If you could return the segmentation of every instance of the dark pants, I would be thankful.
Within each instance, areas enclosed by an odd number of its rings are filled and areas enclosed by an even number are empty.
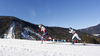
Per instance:
[[[42,36],[48,35],[48,32],[44,33],[43,32]]]

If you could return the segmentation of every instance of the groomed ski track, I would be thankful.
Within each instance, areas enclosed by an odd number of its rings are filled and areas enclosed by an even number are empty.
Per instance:
[[[13,39],[0,39],[0,56],[100,56],[100,45],[94,44],[82,45],[82,43],[74,44],[76,45],[71,45],[71,43],[66,43],[68,42],[64,43],[57,43],[49,44],[52,42],[48,41],[44,41],[44,44],[41,44],[41,41],[37,41],[27,40]]]

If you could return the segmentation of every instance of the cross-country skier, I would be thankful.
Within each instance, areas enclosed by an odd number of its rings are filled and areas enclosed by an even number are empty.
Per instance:
[[[43,39],[46,34],[47,38],[52,40],[51,36],[50,38],[46,29],[43,25],[44,24],[40,24],[39,27],[41,30],[38,31],[43,32],[42,37],[42,42],[41,42],[43,45]]]
[[[73,34],[72,40],[72,44],[74,44],[74,40],[75,36],[78,40],[81,40],[84,44],[85,46],[85,41],[84,41],[80,38],[79,37],[77,33],[70,27],[69,29],[70,31],[68,32]]]

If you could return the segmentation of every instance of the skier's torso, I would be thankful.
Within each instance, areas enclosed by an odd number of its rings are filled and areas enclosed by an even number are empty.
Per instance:
[[[45,27],[43,25],[41,28],[41,32],[42,30],[45,34],[47,32]]]
[[[73,30],[69,31],[69,33],[76,34],[76,32],[72,29]]]

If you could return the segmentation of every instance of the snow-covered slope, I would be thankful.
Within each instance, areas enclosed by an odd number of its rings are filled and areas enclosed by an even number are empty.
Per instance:
[[[15,23],[13,22],[10,27],[10,29],[7,36],[8,39],[15,38],[14,31],[14,29]],[[14,36],[13,37],[13,35],[14,35]]]
[[[14,39],[0,39],[0,56],[100,56],[100,45],[90,44],[91,45],[87,44],[89,45],[82,45],[81,43],[79,44],[72,45],[69,43],[62,43],[48,44],[46,44],[51,42],[47,41],[43,43],[45,44],[40,44],[41,42],[40,41],[36,41],[24,40],[20,40],[16,39],[18,40]]]
[[[24,29],[22,33],[21,33],[24,38],[27,39],[29,38],[29,32],[34,35],[37,36],[39,36],[37,37],[41,39],[41,35],[31,30],[30,28],[24,27]],[[30,36],[31,36],[31,35],[30,34]]]

